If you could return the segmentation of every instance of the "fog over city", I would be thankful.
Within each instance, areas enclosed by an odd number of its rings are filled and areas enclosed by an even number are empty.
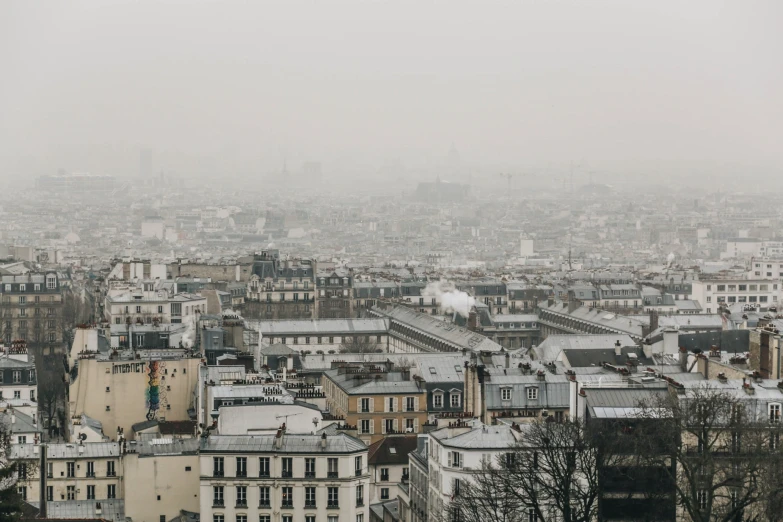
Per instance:
[[[16,184],[59,169],[132,178],[139,175],[139,150],[148,148],[155,157],[154,169],[203,178],[258,180],[315,160],[329,179],[415,180],[422,177],[493,174],[499,170],[532,168],[567,174],[573,162],[604,173],[608,181],[627,179],[650,181],[649,175],[682,182],[718,179],[729,186],[736,176],[750,175],[777,184],[783,167],[778,141],[783,131],[783,66],[781,62],[783,5],[774,1],[729,2],[717,1],[665,2],[594,1],[414,2],[344,1],[325,2],[159,1],[78,0],[71,2],[4,2],[0,9],[0,179]],[[450,172],[448,161],[452,145],[460,155],[463,173]]]
[[[0,0],[0,522],[780,522],[783,509],[783,354],[783,1],[489,0]]]

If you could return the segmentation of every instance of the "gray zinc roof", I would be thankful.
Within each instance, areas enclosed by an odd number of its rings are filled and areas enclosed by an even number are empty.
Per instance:
[[[201,442],[201,453],[299,453],[303,454],[322,453],[352,453],[368,451],[368,447],[363,442],[348,435],[342,433],[334,436],[326,436],[326,445],[322,448],[322,435],[283,434],[281,448],[275,448],[275,435],[214,435]]]
[[[338,334],[387,333],[389,324],[383,319],[318,319],[316,320],[287,320],[265,321],[248,321],[253,325],[253,329],[257,330],[264,336],[299,335],[323,335]]]

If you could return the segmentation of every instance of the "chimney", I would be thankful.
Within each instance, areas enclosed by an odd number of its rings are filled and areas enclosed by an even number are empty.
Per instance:
[[[650,343],[646,342],[642,345],[644,356],[648,359],[652,357],[652,347]]]
[[[478,319],[477,314],[474,308],[472,308],[469,313],[467,328],[472,331],[478,331]]]
[[[544,381],[546,377],[544,376],[546,375],[544,371],[542,370],[538,370],[537,373],[537,380],[542,381]]]
[[[16,419],[15,412],[12,408],[11,411],[10,416],[11,420],[11,424],[15,424],[16,423]]]
[[[506,351],[505,358],[505,367],[506,369],[510,368],[510,354],[507,352]]]
[[[277,431],[276,436],[275,434],[274,446],[277,450],[282,448],[283,439],[284,427]]]
[[[686,348],[684,347],[680,347],[679,350],[679,362],[681,371],[686,372],[687,372],[688,353]]]
[[[327,438],[326,433],[322,433],[321,439],[320,442],[320,446],[322,449],[326,449],[327,443]]]
[[[615,354],[616,356],[620,356],[622,352],[621,353],[621,348],[622,348],[620,340],[617,340],[615,344]]]

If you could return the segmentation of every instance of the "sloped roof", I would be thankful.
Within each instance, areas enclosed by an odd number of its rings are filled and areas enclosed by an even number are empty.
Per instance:
[[[360,440],[345,434],[341,433],[333,436],[326,436],[326,444],[324,449],[321,445],[322,435],[287,434],[283,436],[282,444],[279,449],[274,446],[276,435],[214,435],[201,442],[201,453],[208,453],[216,452],[225,453],[353,453],[367,451],[367,446]]]
[[[407,464],[408,460],[408,454],[416,449],[417,445],[417,435],[406,435],[404,436],[388,436],[380,440],[369,446],[368,461],[371,464],[387,464],[391,465],[400,464]]]

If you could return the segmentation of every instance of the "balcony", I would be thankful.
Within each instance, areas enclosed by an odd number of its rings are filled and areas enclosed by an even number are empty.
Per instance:
[[[360,469],[356,469],[355,472],[355,476],[357,476],[357,477],[362,475],[362,470]]]
[[[235,507],[238,508],[247,508],[248,506],[247,501],[245,500],[238,500],[236,503]]]
[[[292,478],[292,471],[290,470],[283,470],[281,476],[283,478]]]
[[[364,505],[364,503],[363,498],[358,498],[356,501],[356,507],[363,507]]]
[[[339,502],[335,500],[336,501],[331,501],[330,499],[327,504],[327,509],[339,509]]]
[[[271,508],[271,503],[267,500],[262,499],[260,502],[259,507],[259,509],[266,509]]]
[[[306,471],[304,476],[306,477],[304,478],[315,478],[316,476],[316,475],[315,471]]]
[[[224,472],[222,471],[213,471],[213,475],[212,476],[216,478],[220,478],[224,477]],[[110,474],[109,476],[111,476]]]
[[[305,501],[305,508],[311,508],[315,509],[317,507],[315,501]]]
[[[293,508],[293,502],[291,501],[286,501],[284,500],[281,505],[281,508],[284,509],[289,509]]]
[[[327,478],[338,478],[338,472],[336,471],[329,471],[327,474]]]
[[[217,508],[221,508],[225,507],[224,501],[221,499],[214,499],[213,502],[213,507]]]

